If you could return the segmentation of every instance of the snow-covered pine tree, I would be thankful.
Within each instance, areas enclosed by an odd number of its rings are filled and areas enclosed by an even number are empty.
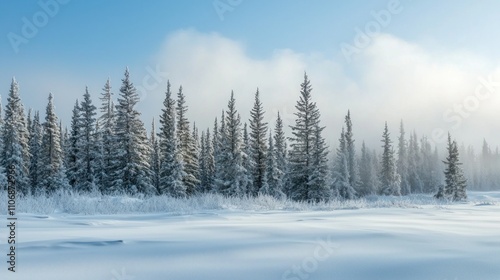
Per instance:
[[[62,181],[65,185],[65,189],[70,189],[71,187],[67,178],[66,151],[67,144],[66,144],[69,140],[69,135],[67,127],[66,126],[63,130],[62,120],[59,120],[59,136],[60,134],[59,142],[62,152],[62,154],[61,159],[62,157],[61,171],[59,171],[63,174],[59,177],[63,178]]]
[[[200,147],[199,132],[195,122],[193,122],[193,128],[191,136],[191,143],[189,151],[190,156],[192,159],[191,163],[190,168],[193,171],[190,171],[193,175],[194,178],[196,178],[194,189],[194,193],[199,192],[200,190],[200,168],[199,164],[200,156]]]
[[[81,127],[80,132],[80,139],[76,142],[79,146],[77,152],[79,176],[78,184],[76,187],[77,191],[89,192],[98,186],[96,184],[97,171],[95,168],[97,164],[96,160],[98,156],[98,146],[95,142],[96,108],[92,103],[91,97],[87,87],[86,88],[82,101],[80,104],[80,116],[81,120],[80,123]]]
[[[131,194],[139,193],[146,194],[151,194],[156,193],[151,182],[149,160],[150,149],[144,125],[140,118],[140,113],[134,108],[140,99],[133,84],[130,80],[128,67],[125,72],[125,76],[122,80],[122,86],[120,89],[120,94],[116,108],[116,145],[119,155],[117,163],[117,176],[113,184],[113,188],[121,190]]]
[[[108,79],[103,87],[103,91],[100,96],[101,104],[100,110],[101,114],[99,121],[101,124],[102,158],[101,181],[100,186],[101,192],[109,194],[119,190],[113,183],[116,179],[118,157],[116,145],[115,131],[116,123],[114,108],[112,97],[113,94],[111,90],[110,80]]]
[[[225,121],[224,119],[225,125],[221,125],[221,136],[222,143],[220,152],[221,154],[217,182],[218,180],[218,189],[221,194],[229,196],[243,196],[247,190],[248,174],[243,165],[242,137],[241,134],[241,119],[236,109],[236,105],[233,92],[231,92],[231,97],[228,103],[228,109],[226,112]]]
[[[214,191],[218,193],[225,193],[227,196],[228,190],[231,186],[228,177],[228,167],[230,160],[229,146],[227,143],[225,113],[223,109],[222,111],[220,125],[218,130],[217,137],[214,136],[214,142],[216,139],[216,143],[214,145],[215,163],[216,171],[214,183]],[[216,125],[214,125],[214,129],[218,129]]]
[[[199,180],[200,178],[200,184],[199,191],[204,193],[207,192],[207,183],[208,179],[207,170],[206,165],[207,167],[206,160],[206,149],[205,142],[206,140],[205,131],[202,131],[200,141],[201,144],[200,147],[199,168],[200,167],[199,173],[200,175]]]
[[[467,179],[468,188],[477,190],[481,190],[481,179],[479,174],[482,170],[480,155],[476,156],[474,148],[472,145],[465,146],[463,141],[459,147],[459,153],[465,164],[461,167],[463,167],[464,174]],[[444,167],[443,170],[441,181],[444,181]],[[440,167],[442,163],[440,159]]]
[[[242,149],[243,151],[243,166],[247,171],[246,178],[248,178],[246,185],[246,191],[247,195],[251,196],[255,196],[256,192],[254,186],[253,174],[252,172],[255,168],[255,163],[253,159],[253,153],[247,126],[246,122],[243,127],[243,145]]]
[[[176,109],[177,117],[176,121],[177,129],[176,131],[178,140],[180,147],[180,152],[183,164],[184,174],[183,181],[187,189],[187,195],[191,195],[195,193],[196,189],[200,182],[198,176],[198,164],[195,155],[197,153],[194,140],[191,133],[188,120],[186,115],[188,108],[186,104],[182,86],[180,86],[177,96],[177,105]]]
[[[422,179],[423,191],[425,193],[435,193],[440,183],[439,177],[437,174],[439,167],[435,160],[436,159],[432,149],[431,144],[427,137],[423,136],[420,141],[420,160],[421,158],[419,169],[420,175],[421,181]]]
[[[423,185],[422,180],[420,176],[419,168],[421,164],[420,153],[416,132],[413,132],[410,136],[408,154],[408,180],[410,187],[412,193],[423,193]]]
[[[65,157],[66,157],[65,150],[66,141],[69,139],[68,134],[67,128],[63,129],[62,120],[59,120],[59,127],[60,141],[60,145],[62,149],[63,154],[62,159],[63,157],[63,163],[65,168],[66,168]]]
[[[352,186],[349,181],[350,176],[349,175],[348,152],[344,128],[342,128],[341,135],[339,139],[339,144],[334,165],[333,176],[333,185],[332,187],[334,195],[339,197],[343,199],[351,199],[355,198],[357,194],[355,189]]]
[[[495,158],[491,149],[486,140],[487,139],[483,139],[482,147],[481,150],[481,154],[477,156],[477,160],[476,167],[477,165],[479,170],[474,173],[477,173],[476,177],[480,178],[477,183],[477,188],[481,190],[489,190],[493,189],[496,184],[495,176],[498,172],[497,171],[498,169],[495,163]]]
[[[53,103],[53,97],[50,92],[48,100],[48,104],[46,108],[46,117],[43,126],[43,132],[40,162],[42,163],[39,177],[41,189],[45,192],[49,194],[61,189],[68,189],[70,186],[65,173],[65,167],[63,163],[63,153],[60,138],[60,129],[58,125],[58,119],[55,113],[55,109]]]
[[[33,119],[31,123],[30,136],[29,145],[31,153],[30,165],[29,170],[29,174],[31,189],[32,194],[38,195],[43,191],[41,188],[41,179],[40,173],[42,169],[42,165],[45,164],[41,161],[42,151],[42,141],[43,133],[42,126],[40,122],[39,112],[37,110],[34,114]]]
[[[7,175],[5,171],[5,169],[1,163],[1,158],[0,161],[0,190],[7,190],[7,183],[8,185],[7,179]],[[3,135],[3,131],[4,127],[2,113],[2,108],[1,95],[0,97],[0,150],[3,149],[3,138],[1,135]]]
[[[214,183],[215,169],[215,164],[213,147],[211,137],[210,130],[207,128],[205,136],[205,141],[203,145],[205,146],[205,158],[206,178],[205,192],[210,192],[212,189]]]
[[[267,124],[264,120],[264,112],[262,104],[260,100],[259,91],[258,88],[255,94],[255,99],[253,107],[250,113],[251,117],[249,121],[250,125],[250,155],[253,165],[250,172],[253,183],[251,194],[255,196],[264,185],[266,177],[266,167],[267,159],[266,161],[267,145],[266,134],[268,129]]]
[[[78,189],[81,183],[80,170],[81,165],[79,157],[80,153],[79,150],[81,146],[79,142],[82,141],[81,133],[82,127],[82,121],[81,114],[82,112],[78,101],[77,99],[73,108],[71,122],[71,131],[68,139],[65,156],[66,158],[65,162],[67,163],[66,170],[67,176],[69,183],[74,189]]]
[[[282,172],[278,167],[276,157],[276,150],[274,145],[272,132],[270,130],[268,141],[268,149],[266,163],[266,180],[267,184],[264,185],[264,188],[261,188],[259,192],[261,194],[269,195],[279,199],[286,197],[282,189],[283,184],[282,181],[283,176]]]
[[[175,129],[176,128],[175,119],[176,112],[175,105],[175,101],[173,100],[170,88],[170,82],[167,82],[167,89],[165,94],[165,98],[163,103],[164,107],[160,116],[160,129],[158,134],[159,138],[160,158],[160,181],[158,193],[161,195],[169,195],[175,197],[186,197],[186,187],[183,182],[184,173],[182,163],[182,159],[180,154],[178,142]]]
[[[29,149],[29,142],[31,138],[32,132],[32,125],[33,117],[32,108],[29,108],[28,111],[26,119],[27,141],[28,139],[28,151]],[[0,135],[3,135],[3,132],[1,130],[3,126],[3,121],[1,115],[2,117],[2,112],[0,109]],[[3,143],[2,145],[3,140],[0,140],[0,148],[3,147]],[[2,107],[1,99],[1,95],[0,98],[0,107]],[[31,150],[30,152],[30,161],[31,159]]]
[[[314,202],[325,201],[331,199],[331,189],[327,183],[328,171],[327,159],[328,155],[328,150],[324,139],[321,134],[325,127],[320,127],[318,123],[314,129],[314,138],[310,170],[308,181],[308,201]]]
[[[63,163],[66,169],[67,169],[67,160],[69,152],[69,142],[70,144],[69,137],[69,132],[66,126],[63,131],[62,126],[62,122],[60,122],[61,140],[61,145],[63,152]]]
[[[405,132],[403,122],[401,119],[400,126],[400,134],[398,138],[398,148],[397,171],[399,175],[400,173],[401,179],[401,195],[407,195],[411,193],[411,189],[410,184],[408,178],[408,147],[407,142],[405,138]]]
[[[151,131],[150,138],[151,153],[150,158],[150,163],[152,178],[152,183],[157,193],[159,193],[160,185],[160,151],[159,142],[156,136],[155,120],[153,118]]]
[[[277,117],[275,126],[274,137],[274,142],[276,162],[277,167],[280,171],[280,177],[279,181],[281,185],[280,188],[287,196],[290,192],[287,173],[288,174],[287,146],[285,134],[283,128],[283,122],[281,118],[279,111]]]
[[[26,126],[28,137],[28,142],[29,142],[32,132],[31,130],[32,126],[32,122],[33,118],[32,114],[32,110],[30,107],[28,110],[26,121]],[[3,126],[3,119],[0,124],[0,127]],[[0,98],[0,107],[2,107],[1,100],[1,95]],[[2,112],[0,109],[0,118],[1,120],[1,116]],[[1,145],[1,140],[0,143]],[[29,147],[29,144],[28,145]]]
[[[221,146],[220,132],[218,126],[218,122],[217,118],[215,118],[214,123],[212,140],[213,158],[214,167],[212,177],[212,184],[209,189],[213,192],[217,192],[218,190],[217,180],[216,180],[219,175],[219,169],[220,169],[218,164],[220,163],[220,144]]]
[[[310,176],[314,145],[315,141],[315,128],[319,125],[320,119],[320,112],[316,105],[312,100],[311,94],[312,88],[309,80],[307,74],[304,74],[304,81],[301,85],[300,97],[295,106],[297,110],[296,115],[295,125],[291,126],[293,136],[289,139],[291,148],[289,152],[289,175],[291,187],[290,198],[296,200],[305,201],[309,200],[308,191],[309,180]]]
[[[395,163],[393,147],[392,146],[392,142],[390,138],[390,134],[388,130],[387,122],[386,122],[382,138],[383,146],[382,145],[383,151],[381,165],[380,181],[381,183],[381,194],[386,195],[394,195],[398,196],[401,195],[400,184],[400,177],[397,172]]]
[[[98,117],[95,123],[93,142],[95,146],[95,156],[93,169],[95,174],[95,183],[98,191],[102,191],[103,187],[102,185],[104,176],[103,167],[104,166],[103,159],[103,153],[104,155],[103,146],[103,136],[100,121]]]
[[[430,160],[431,160],[430,164],[432,171],[431,177],[432,183],[434,187],[434,193],[439,187],[439,186],[444,179],[443,174],[443,169],[441,163],[441,161],[439,155],[438,149],[435,145],[433,154]]]
[[[444,172],[445,178],[445,186],[441,188],[435,196],[437,198],[443,198],[455,201],[467,200],[466,188],[467,186],[467,181],[465,178],[461,167],[462,163],[460,162],[458,149],[456,141],[452,141],[450,133],[448,135],[448,145],[447,147],[448,155],[445,162],[446,168]]]
[[[30,193],[29,178],[29,165],[30,155],[28,141],[29,136],[24,113],[24,109],[20,99],[18,85],[15,79],[13,77],[7,101],[3,125],[3,135],[2,164],[5,170],[9,170],[9,166],[14,169],[14,174],[8,174],[13,176],[16,183],[16,188],[19,194],[23,194],[26,195]]]
[[[356,154],[355,141],[353,135],[352,126],[352,122],[349,109],[348,111],[345,120],[346,129],[345,134],[345,140],[347,156],[347,162],[349,173],[349,183],[352,188],[357,192],[361,185],[359,171],[360,173]]]
[[[372,195],[376,194],[378,189],[378,183],[377,170],[375,165],[377,160],[373,158],[372,154],[366,146],[363,140],[361,151],[361,156],[359,165],[360,167],[360,175],[361,183],[360,190],[358,193],[359,196],[363,196]]]

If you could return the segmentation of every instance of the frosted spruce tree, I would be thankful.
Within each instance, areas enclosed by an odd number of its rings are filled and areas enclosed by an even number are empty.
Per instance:
[[[197,152],[195,141],[192,136],[189,125],[189,122],[186,115],[188,108],[185,102],[185,97],[181,86],[177,94],[177,105],[176,109],[177,117],[176,121],[177,129],[176,131],[179,144],[180,152],[183,164],[184,172],[183,181],[187,189],[187,194],[191,195],[195,193],[200,182],[199,178]]]
[[[339,144],[334,164],[333,177],[333,194],[343,199],[352,199],[356,197],[356,190],[352,186],[349,180],[350,176],[349,173],[348,154],[347,145],[344,128],[342,128],[341,135],[339,139]]]
[[[42,193],[41,184],[41,180],[42,178],[40,173],[44,164],[41,160],[42,152],[42,141],[43,133],[42,126],[40,122],[39,112],[36,111],[31,122],[31,127],[30,131],[29,144],[31,155],[29,171],[29,175],[31,188],[31,192],[36,195]]]
[[[395,163],[394,154],[392,143],[388,129],[387,122],[386,122],[382,138],[383,146],[382,145],[383,151],[381,162],[380,180],[381,186],[380,193],[384,195],[392,195],[399,196],[401,195],[400,184],[400,177],[397,172]]]
[[[120,93],[116,107],[116,148],[118,152],[117,163],[116,178],[112,185],[114,189],[121,190],[131,194],[139,193],[146,194],[151,194],[156,193],[151,182],[149,160],[150,149],[144,125],[140,119],[140,114],[135,107],[139,101],[139,97],[133,84],[130,80],[128,68],[126,69],[124,79],[122,79],[122,85],[120,89]]]
[[[410,136],[408,154],[408,180],[410,187],[411,193],[423,193],[423,184],[419,170],[421,163],[420,151],[417,136],[414,131]]]
[[[200,167],[199,163],[200,159],[200,145],[199,132],[198,128],[194,122],[193,123],[193,127],[191,135],[192,146],[190,150],[190,155],[193,160],[192,161],[191,167],[193,171],[193,176],[197,179],[196,181],[194,193],[199,192],[200,190]]]
[[[407,142],[405,138],[405,132],[403,122],[401,119],[400,128],[400,134],[398,138],[398,148],[397,171],[399,175],[400,173],[401,179],[401,195],[407,195],[411,193],[411,189],[410,184],[408,178],[408,147]]]
[[[219,129],[217,116],[214,121],[213,131],[212,144],[213,153],[214,167],[212,179],[212,185],[210,186],[211,192],[218,192],[219,183],[217,179],[221,176],[220,172],[221,154],[222,145],[221,132]],[[222,110],[222,118],[224,118],[224,114]]]
[[[468,178],[473,177],[477,177],[476,182],[470,179],[468,181],[468,185],[472,187],[474,184],[476,188],[482,190],[489,190],[498,189],[500,186],[500,173],[496,170],[499,170],[500,164],[500,157],[498,147],[494,150],[492,148],[487,142],[486,139],[483,139],[481,153],[477,155],[477,163],[475,164],[476,168],[472,171],[470,167],[465,169],[465,171],[470,170],[466,173],[471,173],[476,174],[472,176],[468,176]],[[471,162],[467,158],[464,162]],[[465,156],[465,152],[459,152]],[[471,151],[472,155],[475,152]]]
[[[420,177],[422,181],[423,188],[422,189],[424,193],[434,193],[436,192],[441,181],[440,166],[439,157],[437,154],[437,150],[433,150],[430,142],[427,137],[423,136],[420,141],[420,155],[421,161],[418,169],[420,173]]]
[[[243,196],[247,192],[247,188],[248,174],[243,165],[242,139],[241,130],[241,120],[236,108],[236,103],[233,92],[231,92],[231,97],[228,103],[225,119],[221,125],[220,137],[221,139],[220,152],[217,181],[218,188],[217,188],[220,193],[227,196]]]
[[[327,158],[328,154],[328,150],[324,139],[321,134],[325,127],[320,127],[318,123],[314,129],[314,138],[311,162],[311,166],[308,181],[308,191],[307,195],[308,197],[308,201],[314,202],[325,201],[331,199],[331,189],[327,183],[328,173]]]
[[[42,163],[39,177],[41,182],[40,185],[45,192],[49,194],[53,193],[58,190],[67,190],[70,186],[66,176],[66,172],[63,160],[63,153],[61,145],[60,129],[58,123],[58,119],[55,113],[55,109],[53,103],[53,98],[52,94],[49,94],[48,103],[46,110],[46,117],[43,125],[44,131],[42,139],[41,156],[40,158]]]
[[[456,141],[451,141],[451,136],[452,135],[448,134],[448,145],[447,147],[448,155],[445,162],[446,168],[444,172],[445,178],[445,186],[440,188],[438,192],[435,196],[436,198],[445,199],[456,201],[466,200],[467,198],[466,190],[467,186],[467,181],[464,176],[461,166],[462,164],[459,159],[459,154],[457,145]]]
[[[255,162],[253,158],[252,146],[250,140],[250,136],[249,136],[247,123],[245,123],[243,127],[243,145],[242,149],[243,153],[242,155],[243,157],[242,162],[243,168],[248,171],[244,179],[247,179],[246,183],[246,194],[250,196],[255,196],[257,191],[254,187],[253,173],[252,172],[255,168]]]
[[[287,146],[285,134],[283,128],[283,122],[278,111],[275,127],[274,134],[274,145],[276,161],[277,168],[279,169],[280,179],[278,180],[280,184],[280,188],[285,194],[289,195],[289,186],[290,186],[287,174],[288,174]]]
[[[355,142],[352,129],[352,122],[349,109],[348,111],[345,120],[346,129],[345,134],[345,141],[347,157],[347,164],[349,172],[348,176],[348,180],[351,187],[357,192],[359,189],[361,183],[360,181],[359,168],[356,153]]]
[[[103,148],[103,135],[99,118],[97,118],[95,124],[93,139],[94,144],[95,148],[94,168],[95,176],[95,182],[96,188],[93,190],[102,192],[103,187],[102,184],[104,176],[103,167],[104,167],[103,158],[104,151]]]
[[[290,142],[289,160],[290,192],[290,198],[295,200],[306,201],[313,199],[309,196],[308,187],[310,184],[310,175],[314,170],[312,169],[314,148],[316,139],[315,129],[320,124],[320,112],[316,105],[312,100],[311,94],[312,88],[309,80],[307,74],[304,74],[304,80],[301,86],[300,97],[295,107],[297,108],[295,124],[291,127],[293,136],[289,138]]]
[[[116,121],[113,101],[110,80],[108,79],[103,87],[100,99],[101,103],[100,110],[101,115],[99,118],[101,138],[102,154],[101,156],[102,160],[101,176],[100,188],[102,193],[112,193],[118,191],[118,186],[114,186],[113,183],[116,179],[117,171],[116,169],[118,161],[118,149],[116,148],[115,133]]]
[[[200,185],[199,192],[205,193],[210,190],[211,182],[208,159],[210,153],[212,153],[211,147],[210,136],[209,130],[205,131],[202,131],[200,142],[200,152],[199,163],[200,173],[199,171],[200,177]]]
[[[203,145],[205,146],[205,153],[204,158],[206,174],[204,175],[206,176],[205,181],[206,179],[205,188],[205,192],[210,192],[212,189],[214,183],[215,169],[214,151],[213,148],[213,141],[211,138],[210,130],[207,128],[205,136],[205,140]]]
[[[218,131],[218,133],[214,135],[214,154],[216,171],[214,181],[214,192],[219,193],[223,193],[225,190],[230,188],[230,183],[228,179],[227,169],[227,165],[230,160],[228,149],[226,133],[225,116],[224,110],[222,110],[221,117],[220,126],[214,125],[214,131]]]
[[[11,84],[6,106],[2,132],[3,132],[2,163],[4,169],[8,170],[10,166],[14,171],[12,175],[16,183],[16,188],[19,194],[23,194],[25,195],[30,193],[29,176],[29,167],[30,155],[28,141],[29,136],[24,113],[24,108],[21,102],[18,85],[14,77]]]
[[[167,82],[167,89],[165,94],[165,98],[163,103],[164,107],[160,116],[160,129],[158,134],[159,138],[160,158],[160,180],[158,192],[161,195],[169,195],[175,197],[186,197],[186,187],[183,181],[184,173],[182,163],[182,159],[180,154],[178,142],[175,129],[176,128],[175,119],[176,114],[175,101],[173,100],[170,88],[170,82]]]
[[[160,151],[159,142],[156,136],[155,120],[153,118],[150,137],[151,154],[150,155],[150,163],[152,178],[152,184],[158,194],[160,187]]]
[[[62,121],[60,121],[59,125],[60,137],[60,141],[63,153],[63,163],[66,171],[67,173],[67,166],[68,166],[66,161],[67,159],[68,150],[69,136],[69,132],[66,126],[63,130],[62,125]]]
[[[65,149],[65,154],[66,172],[69,183],[74,189],[78,189],[81,184],[81,179],[80,175],[81,171],[81,162],[79,158],[80,154],[79,148],[81,148],[80,141],[82,141],[82,125],[81,110],[78,99],[76,101],[72,111],[71,125],[70,129],[71,129]]]
[[[80,115],[81,120],[80,123],[81,127],[80,134],[80,139],[76,142],[79,146],[77,152],[78,164],[77,164],[79,172],[78,176],[79,178],[76,189],[80,191],[89,192],[98,187],[97,186],[96,181],[98,164],[97,160],[98,156],[98,145],[95,141],[96,115],[96,108],[93,104],[87,87],[86,89],[80,107],[81,112]]]
[[[7,175],[4,168],[3,163],[2,165],[0,160],[0,190],[7,190],[7,183],[8,185],[7,179]],[[3,124],[2,111],[2,107],[1,96],[0,98],[0,135],[3,135],[4,123]],[[3,137],[0,136],[0,152],[3,148]],[[30,119],[29,117],[28,120]],[[1,151],[0,153],[1,155]]]
[[[258,88],[255,94],[254,104],[250,114],[250,137],[249,141],[250,146],[249,155],[252,162],[252,166],[250,170],[251,176],[253,183],[251,194],[255,196],[266,183],[266,165],[267,161],[266,157],[267,149],[267,143],[266,134],[268,130],[267,124],[264,120],[264,110],[260,98],[259,92]]]
[[[286,197],[282,189],[283,184],[282,181],[283,175],[281,170],[277,167],[276,151],[273,140],[273,136],[270,130],[268,141],[268,149],[266,161],[266,180],[267,184],[264,185],[264,188],[261,188],[259,192],[261,194],[269,195],[279,199]]]
[[[378,174],[376,166],[377,160],[372,154],[370,150],[366,146],[363,141],[361,151],[361,156],[359,165],[360,167],[360,174],[361,184],[359,192],[360,197],[361,196],[373,195],[377,193],[378,188],[379,184],[377,174]]]

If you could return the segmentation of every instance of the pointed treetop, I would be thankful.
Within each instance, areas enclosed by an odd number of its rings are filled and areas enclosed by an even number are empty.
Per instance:
[[[15,77],[13,77],[12,80],[11,84],[10,95],[12,95],[17,96],[18,94],[19,87],[17,82],[16,81]]]

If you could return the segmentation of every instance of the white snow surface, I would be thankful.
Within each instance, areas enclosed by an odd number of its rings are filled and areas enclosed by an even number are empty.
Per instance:
[[[181,214],[172,212],[156,213],[99,214],[93,215],[69,213],[60,210],[44,214],[18,213],[16,273],[7,271],[7,236],[5,211],[1,217],[1,248],[0,280],[53,280],[62,279],[109,280],[242,279],[256,280],[265,279],[354,279],[477,280],[500,280],[500,192],[469,192],[469,202],[434,205],[422,203],[379,207],[365,202],[365,207],[352,207],[320,209],[244,209],[236,207],[212,207],[217,209],[185,211]],[[133,199],[122,199],[119,203],[138,203]],[[370,201],[379,199],[373,196]]]

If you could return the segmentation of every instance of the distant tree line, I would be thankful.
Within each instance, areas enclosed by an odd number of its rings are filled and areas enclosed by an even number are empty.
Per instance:
[[[139,97],[126,69],[116,100],[109,79],[102,89],[99,108],[95,105],[88,90],[74,104],[70,127],[64,128],[54,111],[53,97],[50,93],[43,121],[38,111],[29,110],[27,116],[21,101],[17,82],[13,78],[8,96],[4,117],[0,118],[1,150],[0,183],[4,189],[7,184],[6,169],[10,166],[14,166],[16,183],[19,194],[49,195],[61,189],[83,192],[99,191],[104,194],[120,194],[169,195],[175,197],[186,197],[201,193],[213,192],[228,196],[252,196],[265,195],[302,201],[315,202],[333,199],[351,199],[372,195],[406,195],[416,193],[436,193],[437,197],[461,200],[466,198],[466,181],[460,165],[459,152],[470,156],[471,152],[458,148],[456,142],[449,140],[448,151],[444,172],[437,150],[426,137],[418,138],[414,131],[408,137],[401,121],[398,140],[394,143],[386,123],[383,130],[381,151],[372,150],[363,143],[358,155],[350,111],[346,114],[333,161],[329,162],[329,151],[323,133],[325,127],[321,125],[321,114],[312,97],[312,85],[306,73],[301,84],[295,114],[296,118],[289,137],[285,135],[283,122],[279,114],[275,124],[265,123],[265,113],[258,88],[248,122],[242,120],[237,110],[235,97],[232,91],[226,108],[214,122],[213,128],[200,130],[188,120],[186,98],[181,87],[174,94],[168,81],[158,126],[153,121],[149,136],[136,108]],[[487,148],[483,148],[484,166],[474,171],[472,181],[476,184],[493,184],[489,181],[495,174],[486,162],[498,160],[498,150],[494,154]]]

